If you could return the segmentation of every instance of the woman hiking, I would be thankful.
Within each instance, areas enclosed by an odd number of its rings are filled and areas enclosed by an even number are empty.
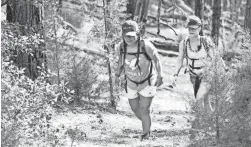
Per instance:
[[[123,23],[122,28],[122,37],[123,41],[119,45],[119,58],[117,70],[115,74],[116,78],[115,80],[118,84],[120,75],[124,70],[125,78],[125,89],[123,93],[125,97],[129,98],[129,103],[132,110],[138,119],[140,119],[142,123],[143,131],[142,135],[140,135],[140,140],[147,139],[149,138],[151,125],[150,108],[153,98],[156,94],[156,88],[163,83],[162,78],[162,72],[158,54],[156,49],[150,41],[146,40],[141,40],[139,33],[139,27],[136,21],[128,20]]]
[[[205,36],[200,36],[199,33],[201,29],[201,20],[196,16],[190,16],[188,19],[187,29],[188,27],[189,36],[185,39],[180,42],[179,46],[179,50],[178,61],[176,67],[176,71],[174,75],[174,82],[172,83],[175,83],[179,73],[182,66],[183,61],[185,58],[187,63],[187,67],[186,71],[188,71],[190,76],[190,80],[193,86],[194,91],[194,95],[196,99],[198,105],[197,105],[200,110],[204,110],[207,112],[211,112],[213,111],[208,94],[211,88],[210,80],[210,76],[208,73],[207,69],[211,66],[212,62],[213,52],[214,46],[210,38],[209,38]]]

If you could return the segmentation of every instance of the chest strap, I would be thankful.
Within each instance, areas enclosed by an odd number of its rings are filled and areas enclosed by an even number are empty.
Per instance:
[[[151,60],[150,65],[150,70],[149,74],[147,78],[139,82],[135,81],[134,81],[130,79],[125,75],[125,88],[126,94],[128,92],[127,89],[127,79],[134,83],[138,86],[138,85],[142,84],[148,80],[148,83],[151,87],[151,78],[152,76],[153,64]]]
[[[204,66],[200,67],[195,67],[189,64],[189,66],[190,68],[198,70],[204,68]]]

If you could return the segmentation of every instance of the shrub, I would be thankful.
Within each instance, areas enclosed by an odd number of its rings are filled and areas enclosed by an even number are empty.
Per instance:
[[[215,110],[212,115],[196,112],[197,120],[201,126],[194,128],[201,133],[198,134],[199,137],[194,140],[194,146],[215,146],[216,144],[219,146],[241,146],[245,147],[250,145],[251,141],[251,101],[250,102],[251,95],[251,67],[250,63],[251,57],[251,41],[249,33],[246,33],[245,41],[244,41],[242,49],[241,60],[236,60],[234,68],[236,69],[231,68],[229,72],[226,72],[223,65],[223,62],[220,62],[221,56],[216,54],[216,59],[214,62],[214,66],[211,70],[213,71],[213,78],[212,87],[210,95],[213,100]]]
[[[16,24],[8,24],[2,23],[1,58],[2,56],[1,75],[1,101],[2,105],[1,109],[2,113],[1,118],[1,144],[4,146],[38,146],[38,144],[42,146],[53,146],[60,145],[62,141],[59,136],[55,135],[56,128],[51,127],[51,121],[54,116],[54,110],[52,106],[56,101],[58,96],[63,93],[60,86],[52,84],[48,84],[47,79],[50,75],[42,72],[38,79],[32,80],[24,75],[25,69],[16,66],[13,61],[15,58],[15,52],[24,52],[33,55],[32,49],[38,47],[41,40],[36,37],[36,35],[22,36],[19,30],[19,26]]]

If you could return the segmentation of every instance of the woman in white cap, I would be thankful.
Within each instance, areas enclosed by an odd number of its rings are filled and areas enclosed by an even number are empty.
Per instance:
[[[115,75],[116,77],[116,81],[117,83],[122,72],[124,70],[125,78],[125,82],[126,82],[124,95],[129,99],[129,103],[132,110],[138,119],[142,120],[143,133],[140,137],[141,140],[149,138],[150,133],[151,121],[150,112],[150,108],[153,98],[156,94],[156,88],[163,83],[162,78],[162,72],[158,54],[156,49],[150,41],[146,40],[141,40],[139,33],[139,26],[135,21],[129,20],[122,24],[122,32],[123,42],[119,46],[119,60],[117,70]]]
[[[198,103],[197,103],[200,110],[206,110],[206,112],[211,112],[213,111],[208,94],[211,88],[210,80],[211,80],[206,69],[211,66],[212,62],[213,53],[214,47],[214,45],[209,37],[204,36],[200,36],[199,33],[201,29],[201,20],[196,16],[190,16],[188,19],[187,29],[188,27],[189,36],[185,39],[180,42],[179,47],[179,53],[178,60],[175,73],[174,76],[175,81],[178,76],[179,73],[183,63],[183,60],[186,59],[187,63],[187,67],[186,71],[188,71],[190,76],[190,80],[193,85],[194,93],[194,95]]]

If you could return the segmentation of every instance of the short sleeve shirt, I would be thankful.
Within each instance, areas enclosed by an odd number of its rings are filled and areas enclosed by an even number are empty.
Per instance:
[[[142,84],[138,85],[131,81],[140,82],[144,80],[147,79],[150,73],[151,61],[150,62],[144,54],[139,54],[139,62],[137,66],[136,64],[137,60],[137,56],[135,55],[126,54],[125,60],[124,61],[124,65],[125,73],[127,77],[127,86],[132,89],[138,90],[142,89],[148,85],[148,80]],[[156,49],[151,42],[147,40],[143,40],[145,45],[145,51],[148,56],[152,59],[154,58],[152,57],[158,54]],[[152,76],[150,80],[151,81],[151,85],[154,85],[156,80],[156,76],[157,76],[155,67],[153,65],[152,70]],[[141,43],[141,50],[142,52],[143,43]]]

